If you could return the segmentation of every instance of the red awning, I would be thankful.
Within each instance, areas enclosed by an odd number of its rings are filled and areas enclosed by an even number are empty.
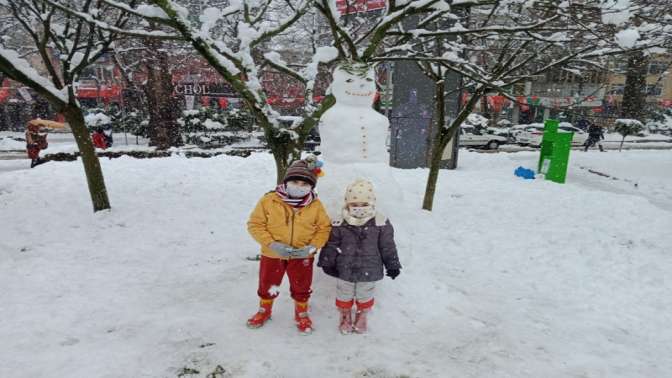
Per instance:
[[[99,91],[99,88],[83,87],[79,87],[77,90],[77,98],[101,98],[106,99],[117,98],[121,96],[122,88],[118,85],[112,85],[110,86],[101,86]]]

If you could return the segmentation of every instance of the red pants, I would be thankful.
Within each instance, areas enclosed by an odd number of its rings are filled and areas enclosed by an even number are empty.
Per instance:
[[[28,157],[32,160],[34,160],[38,158],[39,157],[40,149],[39,147],[28,147],[27,149]]]
[[[285,272],[289,278],[291,296],[295,301],[302,302],[306,302],[310,299],[313,271],[313,264],[314,258],[285,260],[267,257],[262,255],[260,263],[258,295],[263,299],[272,299],[278,296],[278,289],[282,282]]]

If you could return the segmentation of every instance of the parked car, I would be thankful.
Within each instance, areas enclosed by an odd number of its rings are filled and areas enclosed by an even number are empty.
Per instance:
[[[481,133],[473,127],[460,127],[460,137],[459,141],[460,146],[469,147],[480,147],[488,149],[497,149],[502,144],[507,143],[507,138],[501,136],[489,134],[483,134]]]
[[[521,145],[528,145],[536,147],[540,147],[543,137],[544,127],[540,124],[531,124],[517,135],[516,138],[517,143]],[[573,132],[572,145],[583,145],[588,138],[588,134],[582,130],[568,123],[564,122],[558,126],[558,131],[563,132]]]
[[[519,143],[520,145],[520,141],[518,140],[518,136],[527,129],[533,127],[539,128],[543,130],[544,125],[540,123],[534,123],[530,124],[520,124],[512,126],[509,131],[510,135],[513,140],[514,143]]]
[[[485,130],[487,134],[494,135],[506,138],[507,139],[507,143],[511,143],[515,142],[515,139],[511,133],[511,128],[509,127],[489,127]]]

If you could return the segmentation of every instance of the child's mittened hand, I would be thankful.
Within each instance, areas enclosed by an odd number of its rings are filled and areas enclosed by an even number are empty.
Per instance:
[[[300,248],[294,249],[293,254],[292,252],[292,257],[305,258],[309,257],[310,254],[314,252],[317,248],[311,245],[307,245],[307,246]]]
[[[386,273],[387,276],[394,280],[400,273],[400,270],[398,269],[388,269]]]
[[[338,271],[336,267],[324,267],[322,268],[325,274],[332,276],[338,276]]]
[[[269,248],[275,252],[283,257],[289,257],[294,253],[295,249],[292,247],[286,244],[278,242],[272,242],[269,246]]]

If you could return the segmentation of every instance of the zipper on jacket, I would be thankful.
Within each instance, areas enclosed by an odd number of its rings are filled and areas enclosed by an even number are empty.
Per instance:
[[[293,247],[293,241],[294,225],[295,211],[293,210],[291,210],[291,226],[290,237],[290,241],[289,245]]]

